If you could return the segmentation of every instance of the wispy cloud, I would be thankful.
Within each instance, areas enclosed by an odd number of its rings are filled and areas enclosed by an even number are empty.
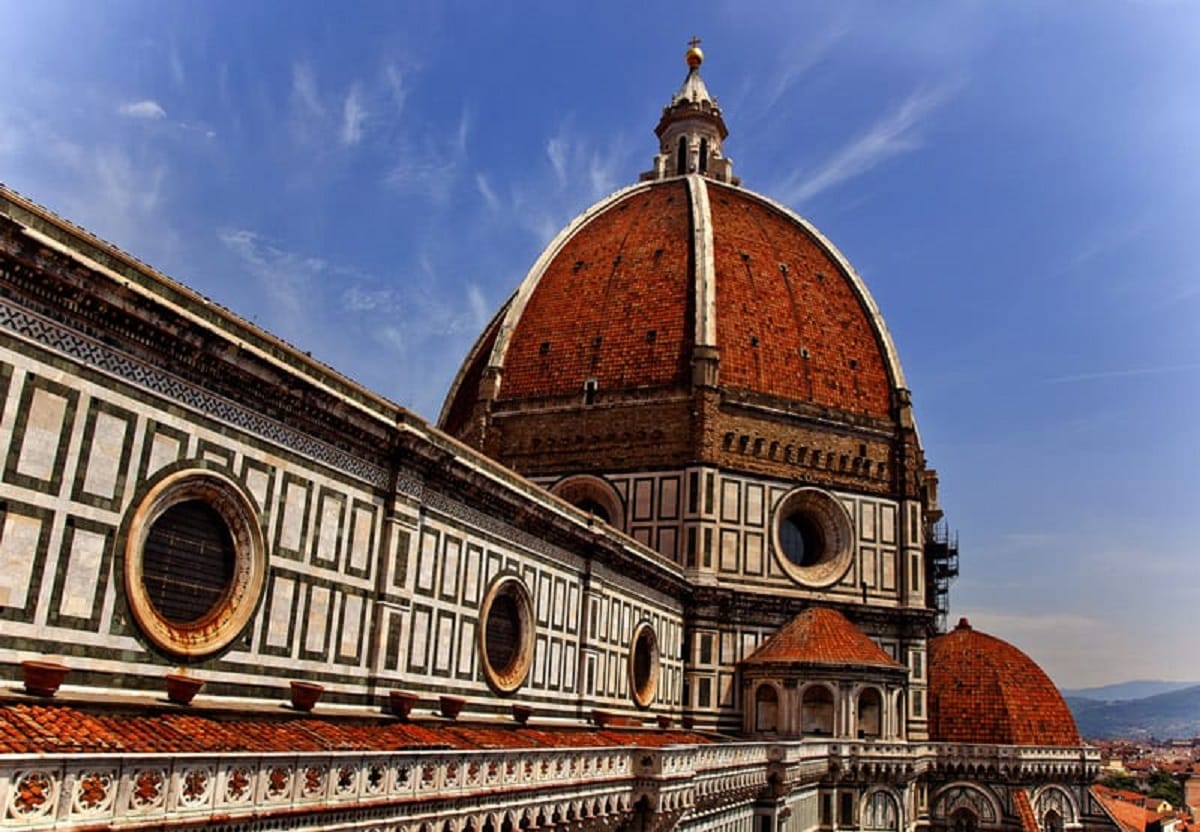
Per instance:
[[[1120,369],[1068,375],[1050,378],[1044,381],[1049,384],[1061,384],[1108,380],[1144,376],[1162,375],[1193,371],[1200,369],[1200,362],[1190,362],[1181,364],[1151,367]]]
[[[476,185],[479,193],[490,210],[495,211],[499,210],[500,206],[500,200],[492,188],[487,176],[483,173],[476,173]]]
[[[252,230],[225,227],[217,232],[219,241],[240,260],[251,275],[256,278],[270,301],[272,320],[266,323],[269,328],[280,330],[287,338],[295,338],[304,332],[311,313],[307,302],[312,298],[319,277],[328,267],[324,260],[281,249]]]
[[[368,115],[363,104],[361,87],[356,83],[351,88],[344,101],[342,125],[340,134],[340,138],[343,145],[356,145],[362,140],[363,124]]]
[[[408,91],[404,74],[395,64],[387,64],[384,68],[384,78],[388,88],[392,102],[397,113],[403,111],[407,98]]]
[[[166,118],[167,114],[165,110],[158,102],[148,99],[122,104],[117,111],[122,115],[131,118],[151,120],[160,120]]]
[[[933,88],[919,89],[911,94],[884,116],[849,141],[816,170],[794,173],[777,190],[789,204],[803,202],[847,180],[864,174],[890,158],[917,150],[923,146],[924,141],[918,129],[928,116],[956,92],[961,85],[946,84]]]
[[[325,109],[320,97],[314,73],[310,65],[298,63],[293,66],[292,88],[291,93],[293,103],[308,114],[314,116],[324,115]]]
[[[446,204],[457,185],[468,155],[467,149],[470,135],[471,121],[469,110],[464,106],[455,130],[447,139],[427,134],[419,144],[411,141],[398,147],[398,159],[383,178],[384,184],[399,193],[427,199],[438,205]]]

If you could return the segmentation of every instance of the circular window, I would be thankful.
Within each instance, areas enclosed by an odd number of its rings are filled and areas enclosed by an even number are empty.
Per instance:
[[[135,623],[157,647],[180,658],[199,658],[221,650],[237,638],[254,613],[265,581],[265,549],[255,507],[234,482],[219,474],[204,469],[175,472],[156,483],[134,510],[125,544],[124,563],[124,586]]]
[[[631,649],[629,669],[632,698],[639,707],[646,708],[652,704],[657,690],[660,672],[659,648],[656,635],[652,627],[643,621],[635,631]]]
[[[848,513],[841,502],[826,492],[812,488],[800,488],[787,494],[776,508],[775,547],[784,568],[798,582],[812,586],[828,586],[840,579],[850,564],[853,552],[853,527]]]
[[[527,677],[532,664],[534,642],[533,605],[528,590],[518,578],[509,576],[499,579],[485,595],[480,618],[482,624],[479,630],[480,648],[485,676],[490,685],[501,694],[508,694],[517,690]]]

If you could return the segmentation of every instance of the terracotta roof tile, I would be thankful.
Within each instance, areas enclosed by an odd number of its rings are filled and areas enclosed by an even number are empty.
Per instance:
[[[374,720],[328,719],[313,715],[289,714],[221,715],[179,711],[147,712],[99,712],[70,705],[17,703],[0,706],[0,753],[127,753],[314,752],[343,750],[384,751],[429,748],[448,748],[461,750],[687,744],[711,742],[708,737],[686,731],[658,731],[472,724],[453,722],[408,723]]]
[[[814,606],[797,615],[782,627],[745,660],[743,664],[789,663],[796,662],[821,664],[881,666],[895,668],[902,667],[837,610]]]
[[[688,190],[684,182],[676,180],[624,197],[577,231],[548,266],[512,332],[499,398],[582,394],[585,380],[595,377],[601,391],[686,383],[693,332],[689,315],[691,234]]]
[[[790,218],[738,188],[709,185],[716,273],[717,328],[722,385],[887,419],[891,405],[891,387],[880,341],[870,318],[839,265],[820,244]]]
[[[1014,795],[1015,803],[1021,822],[1023,832],[1041,832],[1027,791],[1023,789],[1016,789]]]
[[[930,735],[935,741],[1043,746],[1077,746],[1083,745],[1072,715],[1058,690],[1038,665],[1017,648],[999,639],[973,630],[964,619],[956,629],[931,641],[929,663],[929,699]]]
[[[1112,791],[1100,786],[1093,786],[1091,790],[1094,796],[1107,815],[1112,819],[1123,832],[1145,832],[1149,824],[1160,819],[1158,813],[1146,809],[1141,806],[1119,799]]]

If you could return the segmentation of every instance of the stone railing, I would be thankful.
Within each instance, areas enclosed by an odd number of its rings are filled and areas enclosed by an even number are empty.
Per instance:
[[[513,796],[525,791],[554,793],[557,801],[593,794],[599,785],[628,794],[632,780],[632,748],[367,754],[355,751],[308,754],[144,755],[12,755],[0,759],[0,828],[65,828],[98,826],[115,820],[151,826],[160,823],[202,822],[217,817],[226,822],[284,814],[348,809],[367,810],[374,804],[394,807],[452,800],[457,803],[502,792]],[[608,801],[609,812],[628,808],[624,800]],[[390,814],[406,814],[399,808]]]
[[[629,747],[457,751],[435,750],[382,753],[328,752],[294,754],[90,754],[10,755],[0,758],[0,828],[63,829],[116,825],[144,826],[219,821],[232,825],[290,815],[301,828],[308,813],[315,828],[331,825],[331,813],[351,818],[445,818],[448,811],[482,829],[480,818],[509,816],[515,827],[526,816],[534,827],[580,818],[623,815],[644,799],[654,809],[681,817],[691,811],[750,797],[765,788],[773,772],[792,788],[833,776],[909,778],[930,772],[954,776],[961,772],[1027,779],[1091,777],[1100,765],[1095,749],[1079,749],[825,741],[821,742],[737,742],[655,748]]]

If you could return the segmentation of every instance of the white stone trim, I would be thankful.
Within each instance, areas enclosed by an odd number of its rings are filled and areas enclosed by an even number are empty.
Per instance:
[[[839,249],[813,225],[790,208],[764,195],[739,187],[721,184],[741,194],[751,197],[785,215],[811,235],[842,268],[860,302],[866,310],[881,341],[893,386],[900,389],[908,389],[896,348],[879,309],[863,280]]]
[[[712,219],[705,178],[698,175],[687,175],[693,226],[692,240],[695,275],[696,317],[695,324],[695,346],[716,346],[716,298],[715,285],[716,279]]]

